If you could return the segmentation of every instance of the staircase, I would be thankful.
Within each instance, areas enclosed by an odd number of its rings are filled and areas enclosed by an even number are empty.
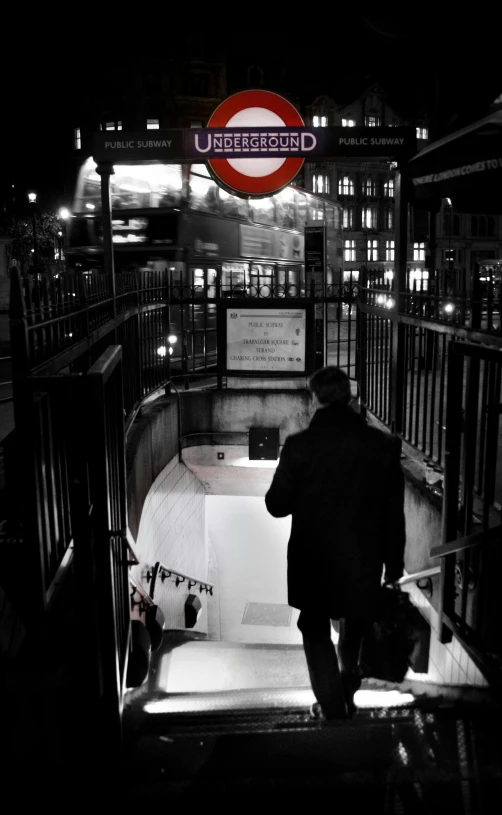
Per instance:
[[[331,722],[311,721],[308,712],[312,696],[308,682],[279,688],[270,686],[184,692],[165,692],[166,675],[157,664],[147,685],[129,696],[124,714],[126,750],[122,767],[124,802],[130,805],[183,802],[187,805],[226,805],[237,811],[258,806],[268,812],[271,807],[322,805],[332,812],[411,813],[498,813],[502,777],[501,710],[489,694],[454,699],[429,692],[415,697],[395,689],[392,695],[384,684],[366,681],[356,697],[359,709],[355,719]],[[228,644],[202,642],[188,644],[204,651],[228,649]],[[199,664],[199,680],[205,676],[204,659]],[[333,794],[331,800],[320,794]]]

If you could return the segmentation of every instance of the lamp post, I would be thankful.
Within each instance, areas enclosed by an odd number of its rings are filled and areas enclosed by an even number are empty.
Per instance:
[[[32,217],[33,239],[33,267],[35,271],[38,266],[37,246],[36,231],[36,220],[35,209],[37,194],[33,192],[28,193],[28,198],[29,202],[32,206]]]
[[[62,255],[63,233],[60,229],[57,234],[58,234],[58,254],[59,268],[61,272],[62,264]]]
[[[66,248],[67,230],[67,226],[66,222],[70,216],[70,212],[65,206],[59,210],[58,215],[59,218],[62,222],[62,231],[58,233],[61,237],[60,246],[60,261],[61,263],[64,253],[64,257],[66,260]],[[62,262],[61,267],[62,269]]]
[[[446,198],[449,208],[449,238],[448,261],[448,276],[451,282],[453,267],[453,263],[451,247],[452,227],[452,203],[450,198]]]

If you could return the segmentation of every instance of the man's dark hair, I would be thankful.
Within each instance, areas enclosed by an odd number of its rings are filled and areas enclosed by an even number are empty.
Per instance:
[[[327,366],[313,373],[309,381],[309,386],[311,391],[317,398],[322,405],[333,405],[346,406],[352,401],[350,380],[346,373],[341,369],[335,366]]]

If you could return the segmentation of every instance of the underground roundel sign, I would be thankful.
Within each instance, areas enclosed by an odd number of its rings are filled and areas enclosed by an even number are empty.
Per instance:
[[[304,159],[300,157],[274,158],[261,155],[253,158],[212,158],[207,160],[212,171],[222,185],[241,195],[259,197],[267,196],[278,191],[288,185],[297,174],[302,166]],[[269,139],[274,137],[273,129],[281,127],[303,127],[304,123],[298,112],[286,99],[272,92],[261,90],[249,90],[232,95],[222,102],[216,109],[208,122],[207,128],[270,128]]]

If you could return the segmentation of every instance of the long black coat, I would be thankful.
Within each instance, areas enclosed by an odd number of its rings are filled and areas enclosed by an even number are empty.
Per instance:
[[[333,619],[350,616],[372,619],[375,615],[383,567],[386,579],[395,580],[402,576],[405,541],[404,480],[400,459],[400,444],[397,438],[368,425],[363,418],[349,407],[327,406],[316,411],[308,429],[287,438],[271,485],[265,497],[267,509],[275,517],[293,516],[288,549],[288,604],[299,609],[322,608]]]

